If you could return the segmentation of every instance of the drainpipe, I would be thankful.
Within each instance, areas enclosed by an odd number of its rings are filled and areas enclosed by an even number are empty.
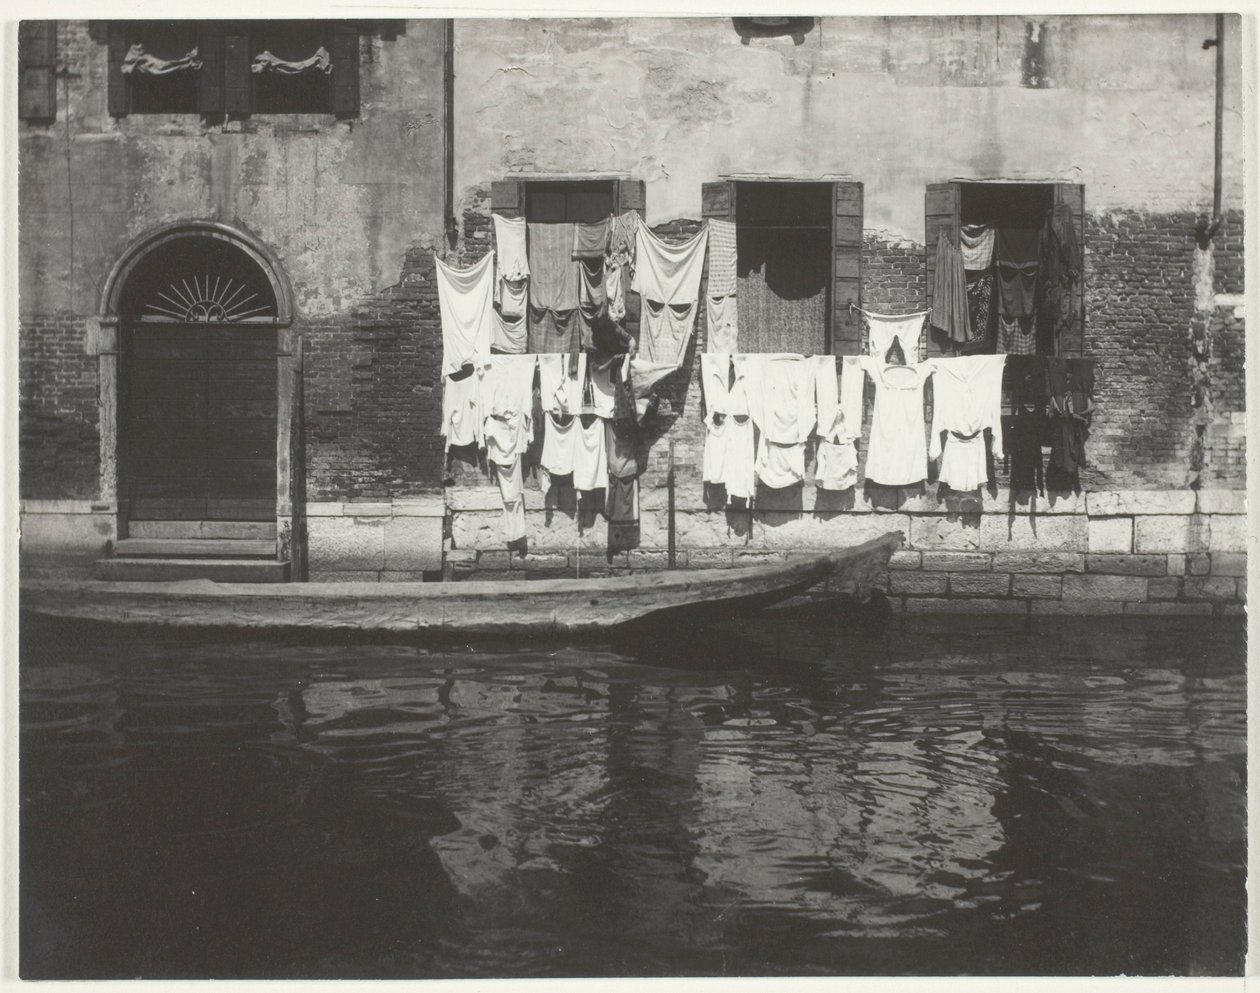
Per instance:
[[[1203,42],[1202,49],[1216,48],[1214,159],[1214,180],[1213,213],[1210,220],[1201,220],[1198,226],[1197,236],[1201,247],[1205,247],[1218,232],[1223,223],[1222,208],[1223,115],[1224,109],[1224,75],[1225,69],[1223,43],[1224,33],[1224,14],[1216,14],[1216,36]]]
[[[458,237],[458,225],[454,210],[454,140],[453,136],[454,116],[454,18],[447,18],[444,23],[443,46],[443,60],[444,68],[443,83],[444,97],[443,138],[444,156],[443,160],[444,194],[444,221],[448,243],[453,249]]]

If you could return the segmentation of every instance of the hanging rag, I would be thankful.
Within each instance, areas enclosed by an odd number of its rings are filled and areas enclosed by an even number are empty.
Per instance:
[[[522,480],[522,461],[519,455],[507,464],[492,463],[500,494],[503,510],[503,528],[505,541],[510,544],[524,538],[526,533],[525,526],[524,498]]]
[[[1032,318],[1009,318],[1000,315],[998,319],[999,326],[996,352],[1013,355],[1037,355],[1036,332]]]
[[[611,217],[610,223],[606,261],[611,268],[634,268],[637,232],[640,222],[639,213],[633,209]]]
[[[489,357],[495,322],[492,303],[494,254],[490,252],[468,269],[453,269],[435,255],[434,259],[438,290],[443,346],[442,373],[448,376],[466,365],[483,366]]]
[[[1050,423],[1050,458],[1046,484],[1053,489],[1072,489],[1079,492],[1079,470],[1086,465],[1085,443],[1088,437],[1094,406],[1093,399],[1094,377],[1093,360],[1074,358],[1049,358],[1046,362]]]
[[[494,284],[494,302],[501,316],[513,322],[517,319],[525,316],[528,304],[528,277],[513,280],[497,279]]]
[[[737,297],[733,294],[719,297],[706,294],[706,348],[707,352],[730,353],[738,351],[738,330]]]
[[[967,224],[960,227],[960,248],[965,269],[969,271],[980,271],[989,269],[993,262],[995,229],[984,224]]]
[[[527,248],[527,225],[524,218],[511,218],[493,213],[492,218],[499,280],[518,281],[529,276],[530,272]]]
[[[862,358],[863,367],[875,385],[875,398],[864,477],[869,481],[888,486],[909,486],[921,482],[927,474],[927,449],[924,420],[923,387],[933,372],[930,364],[891,366],[872,356]]]
[[[573,485],[576,490],[589,491],[603,489],[607,486],[608,468],[605,421],[594,415],[587,414],[577,417],[577,437],[574,443],[573,472]]]
[[[708,281],[707,292],[710,297],[718,298],[732,296],[736,293],[737,264],[736,231],[736,224],[727,220],[709,219],[708,224],[709,233],[708,252]]]
[[[930,321],[933,326],[941,330],[954,342],[966,342],[971,336],[968,306],[966,274],[961,254],[943,232],[938,238],[934,277],[932,307]]]
[[[576,413],[582,410],[587,358],[584,353],[570,353],[561,354],[553,353],[537,355],[539,374],[541,410],[557,413]]]
[[[834,364],[829,371],[830,387],[824,378],[816,379],[819,443],[814,484],[821,489],[844,490],[857,484],[857,440],[861,432],[862,405],[865,374],[859,357],[847,356],[842,359],[839,395],[839,401],[835,400],[835,377]],[[821,362],[815,375],[823,377]]]
[[[251,73],[257,74],[266,73],[275,73],[283,75],[297,75],[311,72],[329,75],[333,72],[333,62],[327,50],[321,45],[309,58],[298,61],[284,60],[274,55],[269,51],[264,51],[255,56],[251,65]]]
[[[527,341],[527,351],[539,354],[564,352],[569,353],[580,350],[583,329],[578,310],[560,312],[536,308],[530,304],[528,312]]]
[[[584,319],[589,322],[607,316],[609,307],[604,277],[604,262],[602,253],[598,258],[582,258],[579,263],[579,310]]]
[[[745,385],[751,417],[759,432],[755,466],[757,478],[768,487],[781,488],[800,482],[804,477],[804,455],[805,443],[816,424],[815,389],[815,366],[802,356],[787,354],[761,354],[745,357]]]
[[[691,239],[681,245],[672,245],[661,240],[642,224],[636,230],[636,265],[629,290],[640,293],[644,303],[639,352],[650,361],[671,361],[681,365],[694,324],[707,239],[707,228],[703,228]]]
[[[481,392],[481,413],[483,417],[483,436],[488,461],[503,466],[508,466],[522,454],[533,440],[533,388],[536,359],[535,355],[497,355],[492,358],[482,377]]]
[[[450,446],[481,445],[483,440],[480,411],[481,397],[481,378],[479,370],[466,369],[456,374],[456,378],[443,376],[442,417],[441,433],[445,440],[445,450],[449,451]]]
[[[202,70],[198,47],[194,46],[186,55],[175,59],[165,60],[145,51],[143,45],[135,44],[129,48],[120,67],[120,72],[125,75],[136,74],[158,76],[186,70],[195,72]]]
[[[970,328],[973,342],[980,342],[989,338],[992,319],[992,295],[994,276],[992,270],[983,272],[968,272],[967,277],[967,291]]]
[[[1010,386],[1011,414],[1003,418],[1005,435],[1004,447],[1009,459],[1009,487],[1013,498],[1017,493],[1045,492],[1045,482],[1042,447],[1050,442],[1049,433],[1050,423],[1047,413],[1049,401],[1046,358],[1030,356],[1012,357],[1006,359],[1007,377]]]
[[[639,353],[648,362],[672,363],[676,368],[683,363],[694,325],[696,303],[684,304],[664,303],[645,298],[642,306]]]
[[[914,314],[895,316],[875,314],[863,311],[868,326],[868,354],[883,362],[894,344],[899,347],[905,363],[912,365],[919,361],[919,346],[922,333],[923,319],[929,312],[918,312]]]
[[[1008,318],[1033,316],[1034,311],[1038,272],[1040,265],[1040,228],[999,228],[996,233],[995,242],[999,297],[999,314]]]
[[[609,244],[610,219],[606,218],[601,221],[575,224],[572,251],[573,258],[604,260]]]
[[[928,455],[931,459],[940,458],[939,480],[955,491],[975,490],[988,482],[988,466],[984,431],[989,430],[992,440],[992,453],[995,460],[1004,458],[1001,414],[1002,378],[1006,355],[974,355],[930,360],[933,371],[933,408]]]
[[[1082,262],[1070,209],[1066,204],[1058,204],[1052,208],[1042,231],[1040,255],[1042,265],[1039,284],[1040,298],[1038,309],[1038,319],[1049,341],[1058,344],[1077,318],[1073,304],[1073,290],[1080,282]]]

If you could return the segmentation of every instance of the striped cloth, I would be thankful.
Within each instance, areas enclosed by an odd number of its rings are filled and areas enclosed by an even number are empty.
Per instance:
[[[708,223],[709,229],[708,294],[712,299],[736,294],[736,225],[731,221],[710,219]]]

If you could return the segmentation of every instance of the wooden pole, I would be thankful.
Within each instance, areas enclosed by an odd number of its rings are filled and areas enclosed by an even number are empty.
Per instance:
[[[671,440],[669,444],[669,461],[667,477],[667,531],[668,535],[667,556],[668,568],[672,569],[676,567],[676,536],[675,513],[675,471],[674,467],[675,443]]]

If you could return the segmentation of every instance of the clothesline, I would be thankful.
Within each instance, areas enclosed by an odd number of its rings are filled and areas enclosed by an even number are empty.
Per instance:
[[[907,320],[916,317],[922,317],[932,313],[930,309],[902,314],[893,315],[881,314],[865,310],[850,301],[849,306],[849,313],[852,314],[855,312],[860,313],[868,317],[884,320]]]

